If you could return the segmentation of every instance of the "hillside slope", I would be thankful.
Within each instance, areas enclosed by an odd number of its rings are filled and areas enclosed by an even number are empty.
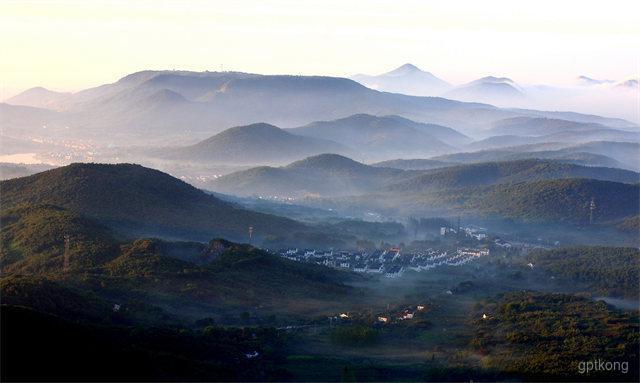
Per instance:
[[[308,195],[341,196],[360,194],[375,190],[385,183],[397,176],[404,176],[404,171],[397,169],[372,167],[338,155],[325,154],[304,159],[279,168],[267,167],[259,167],[226,175],[217,179],[211,183],[211,189],[219,192],[243,195],[254,195],[281,196],[288,197]]]
[[[216,236],[238,240],[246,240],[247,228],[252,225],[258,238],[270,235],[287,235],[297,231],[305,231],[306,227],[292,220],[236,208],[179,180],[159,171],[132,164],[107,165],[103,164],[74,164],[26,177],[4,181],[0,185],[2,192],[0,199],[4,208],[24,203],[56,205],[96,219],[120,231],[134,236],[155,235],[176,238],[207,240]]]
[[[155,151],[155,156],[167,159],[216,163],[243,164],[286,163],[312,155],[331,152],[335,153],[348,154],[354,152],[345,146],[332,141],[319,138],[305,137],[290,133],[275,126],[263,123],[231,128],[193,145],[175,149]]]
[[[578,145],[560,144],[531,144],[495,149],[456,153],[429,158],[431,160],[456,163],[473,163],[495,161],[504,161],[530,159],[544,159],[553,160],[580,165],[618,168],[636,171],[640,170],[636,160],[640,155],[640,147],[639,143],[621,142],[590,142]]]
[[[59,207],[48,205],[22,205],[18,207],[3,210],[0,215],[2,226],[0,230],[0,259],[3,274],[9,274],[18,270],[24,273],[35,273],[54,270],[58,272],[62,271],[64,263],[63,256],[65,244],[65,235],[69,237],[69,244],[68,265],[70,269],[94,267],[114,257],[118,251],[117,243],[112,232],[96,221]]]
[[[559,180],[548,180],[520,183],[511,185],[507,184],[492,186],[480,193],[470,191],[466,192],[465,206],[486,215],[494,215],[528,221],[551,221],[584,224],[589,222],[589,202],[594,201],[597,207],[594,213],[594,222],[601,223],[620,219],[638,214],[640,210],[640,184],[628,184],[586,179],[561,179]]]
[[[527,182],[552,179],[573,178],[585,178],[626,183],[640,183],[640,173],[619,169],[581,166],[553,161],[531,160],[518,160],[520,161],[494,162],[454,166],[427,171],[415,177],[389,185],[386,189],[401,192],[414,192],[430,189],[455,188],[511,183]]]
[[[289,130],[294,133],[310,137],[329,139],[359,149],[365,153],[371,152],[370,156],[377,153],[379,158],[382,154],[389,156],[394,154],[415,155],[425,155],[429,153],[449,151],[454,147],[459,147],[469,143],[471,139],[455,130],[441,125],[420,123],[397,116],[376,116],[365,114],[359,114],[331,121],[320,121]]]

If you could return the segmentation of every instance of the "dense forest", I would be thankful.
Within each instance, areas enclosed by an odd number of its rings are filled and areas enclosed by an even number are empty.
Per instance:
[[[552,275],[573,281],[577,281],[587,284],[596,294],[627,297],[640,299],[640,250],[633,248],[611,247],[594,247],[580,246],[576,247],[562,248],[544,251],[535,251],[526,258],[536,266],[549,271]]]
[[[587,299],[568,295],[520,292],[507,294],[494,301],[489,301],[481,308],[488,318],[475,321],[476,331],[472,345],[487,363],[486,367],[501,371],[506,375],[518,376],[533,381],[558,381],[562,380],[593,381],[637,381],[639,372],[640,323],[637,314],[622,313],[612,309],[603,302],[594,302]],[[594,359],[627,363],[627,371],[600,371],[580,372],[580,362],[593,362]]]

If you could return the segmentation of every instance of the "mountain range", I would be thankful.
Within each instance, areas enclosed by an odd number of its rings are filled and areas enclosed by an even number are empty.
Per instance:
[[[602,131],[610,129],[616,132],[620,132],[633,133],[631,132],[612,129],[602,124],[596,123],[579,122],[555,118],[543,118],[517,117],[494,122],[491,128],[485,132],[486,135],[491,136],[503,135],[538,136],[567,133],[568,132],[575,132]]]
[[[397,115],[419,122],[446,126],[468,135],[478,130],[487,129],[496,121],[508,118],[532,115],[551,117],[557,113],[519,109],[503,109],[485,104],[463,102],[434,97],[421,97],[376,91],[349,79],[321,76],[262,75],[233,72],[142,71],[128,75],[111,84],[107,84],[68,95],[42,91],[31,91],[7,101],[22,105],[0,104],[0,125],[4,135],[19,138],[34,134],[47,138],[88,138],[102,144],[118,145],[122,143],[171,144],[191,142],[195,139],[204,139],[227,128],[262,122],[285,128],[300,126],[316,121],[327,121],[362,113],[380,116]],[[577,114],[564,114],[565,119],[604,123],[610,127],[634,126],[624,120]],[[52,109],[42,109],[45,104]]]
[[[309,202],[313,205],[346,209],[354,208],[390,211],[395,210],[396,216],[416,212],[457,210],[470,214],[502,214],[502,218],[532,218],[515,208],[520,202],[515,202],[529,184],[540,194],[551,193],[548,201],[539,198],[538,203],[557,204],[559,200],[579,198],[581,203],[584,195],[574,195],[569,191],[558,190],[559,185],[589,189],[596,188],[598,197],[615,194],[610,188],[623,191],[618,213],[610,215],[609,219],[621,219],[634,214],[636,207],[631,201],[633,192],[637,190],[640,174],[631,171],[609,168],[583,166],[554,161],[536,159],[451,166],[422,171],[369,166],[337,155],[323,155],[296,162],[281,168],[260,167],[223,176],[210,184],[212,190],[242,195],[262,195],[280,198],[293,198],[302,203]],[[514,201],[514,210],[499,210],[500,199]],[[579,221],[575,214],[565,218],[575,223]],[[517,191],[518,196],[506,197],[510,190]],[[547,218],[555,220],[563,219],[549,213]]]
[[[637,77],[630,77],[620,80],[597,79],[586,76],[578,76],[574,85],[559,86],[544,84],[519,84],[508,77],[500,76],[487,76],[459,85],[448,84],[411,64],[406,64],[390,72],[378,76],[354,75],[353,79],[370,88],[383,91],[424,96],[435,96],[464,101],[481,102],[503,107],[514,107],[544,110],[570,110],[585,113],[594,113],[625,118],[639,124],[640,120],[635,107],[637,98],[638,82]],[[448,124],[456,129],[461,127]]]
[[[165,160],[188,161],[201,163],[238,165],[251,164],[284,164],[318,154],[331,153],[372,160],[381,160],[409,156],[430,156],[452,152],[472,141],[470,138],[452,129],[440,125],[419,123],[396,116],[376,116],[359,114],[336,120],[315,122],[305,126],[289,129],[281,129],[270,124],[260,123],[231,128],[193,145],[181,147],[164,147],[145,150],[146,155]]]
[[[640,152],[640,143],[634,142],[593,141],[574,145],[567,143],[546,143],[511,146],[501,148],[449,154],[431,158],[430,161],[436,161],[460,163],[468,163],[492,161],[499,161],[536,158],[541,159],[549,159],[590,166],[600,166],[636,170],[640,169],[637,159]]]
[[[501,184],[511,184],[544,180],[571,178],[584,178],[634,184],[640,181],[640,174],[627,170],[597,167],[589,167],[552,161],[537,160],[533,159],[499,162],[490,162],[474,164],[451,166],[427,171],[422,174],[401,181],[397,181],[386,186],[387,190],[406,193],[419,192],[431,189],[441,189],[471,187]]]
[[[288,130],[296,134],[309,137],[327,139],[342,143],[354,149],[371,158],[420,155],[427,155],[431,153],[451,151],[472,141],[469,137],[450,128],[438,125],[420,123],[397,116],[375,116],[364,114],[358,114],[346,118],[330,121],[321,121]]]

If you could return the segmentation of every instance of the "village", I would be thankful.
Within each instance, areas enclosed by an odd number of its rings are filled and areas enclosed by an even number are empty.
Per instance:
[[[398,247],[392,247],[387,249],[371,251],[345,251],[306,249],[283,249],[277,252],[278,256],[294,261],[311,263],[339,269],[347,270],[359,273],[367,273],[383,275],[388,278],[398,278],[408,271],[420,272],[430,270],[439,266],[460,266],[489,255],[489,248],[458,248],[454,251],[428,249],[423,251],[417,250],[404,252]]]

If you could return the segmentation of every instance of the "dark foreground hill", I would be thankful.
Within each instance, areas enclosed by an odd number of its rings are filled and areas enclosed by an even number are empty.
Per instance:
[[[212,308],[231,310],[238,307],[251,307],[259,305],[276,311],[291,302],[307,299],[325,301],[346,294],[351,290],[343,284],[351,275],[315,265],[293,262],[269,254],[249,245],[242,245],[219,239],[208,243],[182,242],[171,242],[154,239],[131,240],[116,236],[108,229],[94,220],[60,208],[51,206],[23,206],[3,211],[2,220],[0,258],[4,277],[0,283],[3,303],[34,307],[57,315],[78,312],[84,303],[96,310],[86,312],[87,319],[98,320],[101,311],[113,304],[142,298],[143,304],[131,304],[130,320],[149,319],[149,304],[165,308],[167,314],[183,316],[176,307],[195,307],[202,305]],[[65,256],[65,236],[69,237],[68,256]],[[83,275],[92,275],[89,281]]]
[[[167,243],[147,239],[124,243],[107,259],[87,267],[74,267],[64,273],[60,268],[59,255],[50,254],[50,248],[30,249],[25,258],[53,260],[50,268],[37,270],[25,268],[4,272],[0,281],[2,328],[2,380],[9,380],[124,380],[161,380],[179,377],[202,380],[246,381],[284,378],[272,365],[278,360],[284,336],[275,330],[278,320],[304,314],[314,317],[314,310],[325,310],[337,301],[343,302],[356,290],[342,283],[353,277],[348,274],[313,265],[303,264],[281,259],[249,246],[214,240],[198,249],[210,260],[200,265],[179,259],[166,252]],[[37,222],[40,232],[58,237],[72,229],[68,226],[60,230],[46,226],[46,217]],[[13,227],[3,233],[5,239],[17,240],[26,233],[24,228]],[[246,356],[255,352],[260,357],[257,364]],[[33,220],[14,211],[19,220]],[[229,326],[251,326],[251,331]],[[71,233],[77,239],[79,233]]]
[[[157,328],[151,327],[99,326],[91,322],[78,323],[73,320],[14,305],[1,305],[0,310],[2,317],[2,381],[156,381],[174,380],[221,381],[262,381],[268,378],[278,381],[286,380],[287,375],[272,367],[277,354],[268,350],[282,346],[275,330],[257,329],[253,332],[246,332],[241,329],[225,329],[221,327],[213,327],[192,331],[185,328]],[[251,363],[245,359],[247,350],[258,351],[264,363]]]
[[[305,226],[295,221],[271,215],[258,213],[235,207],[162,172],[137,165],[127,164],[110,165],[102,164],[74,164],[26,177],[4,181],[0,185],[2,192],[1,201],[4,208],[24,203],[37,204],[48,204],[62,207],[97,220],[119,231],[132,236],[148,235],[199,240],[204,240],[216,236],[236,240],[247,240],[248,226],[254,227],[256,239],[271,236],[287,237],[297,232],[308,231]]]
[[[18,207],[3,210],[0,215],[2,226],[0,230],[0,259],[3,274],[19,271],[25,273],[37,273],[49,271],[53,269],[60,270],[63,266],[64,237],[69,235],[70,243],[68,257],[68,268],[93,268],[114,257],[118,250],[116,239],[110,230],[96,221],[60,207],[49,205],[22,205]]]

